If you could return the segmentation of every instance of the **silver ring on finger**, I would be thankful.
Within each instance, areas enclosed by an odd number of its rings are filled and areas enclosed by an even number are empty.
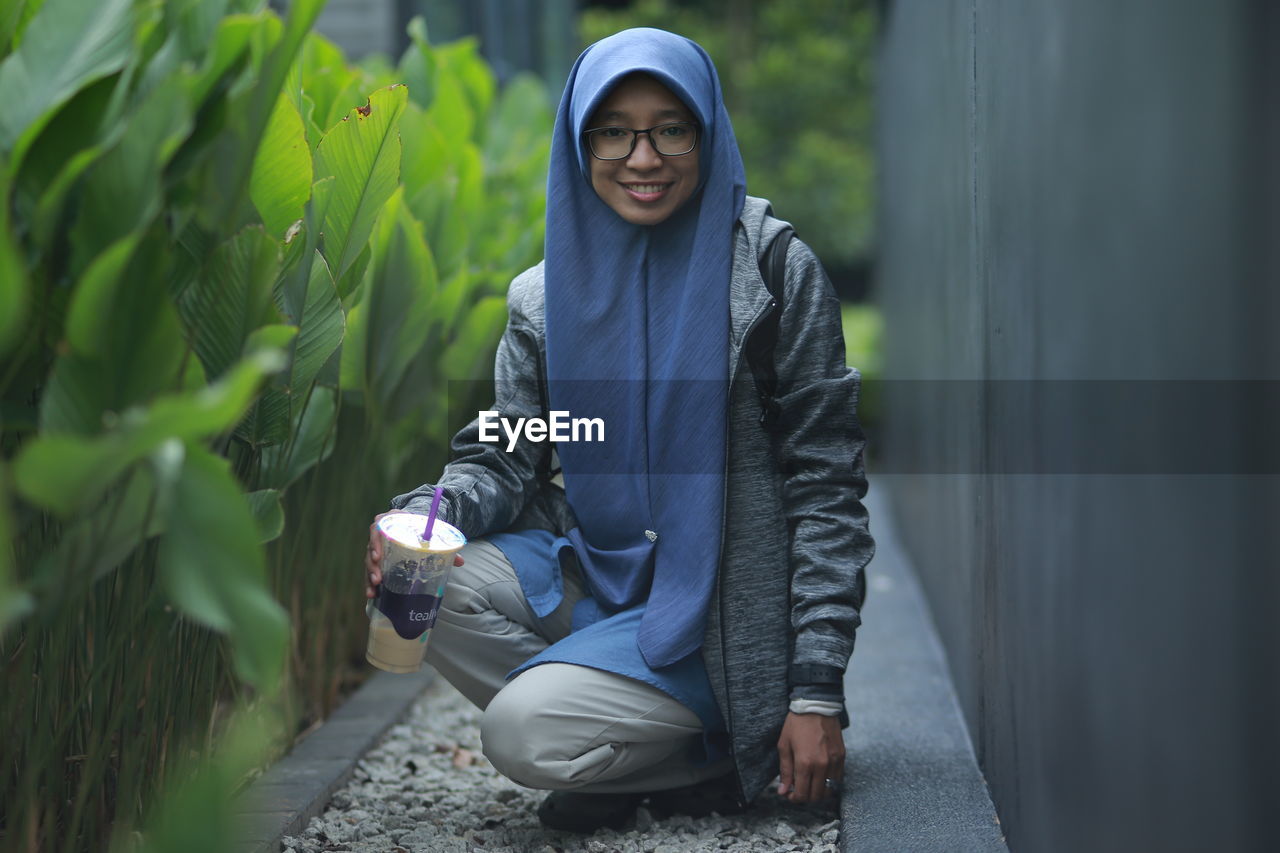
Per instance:
[[[824,782],[826,788],[835,790],[840,788],[840,781],[836,779],[826,778]]]

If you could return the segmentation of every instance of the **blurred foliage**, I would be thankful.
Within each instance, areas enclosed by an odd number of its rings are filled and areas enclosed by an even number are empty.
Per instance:
[[[551,112],[542,85],[524,76],[499,92],[473,41],[431,46],[419,22],[398,64],[376,57],[356,66],[310,29],[323,0],[294,0],[283,22],[259,0],[19,0],[0,11],[0,223],[0,657],[6,688],[0,696],[0,726],[19,735],[0,744],[0,850],[228,850],[235,837],[230,815],[232,789],[363,673],[364,605],[358,569],[371,515],[443,462],[447,449],[447,379],[486,376],[505,317],[502,294],[512,275],[540,258]]]
[[[883,330],[883,318],[880,308],[876,305],[860,303],[842,305],[842,328],[846,354],[846,364],[858,368],[863,380],[858,407],[858,418],[870,434],[880,426],[882,416],[879,383],[882,374]]]
[[[640,0],[619,10],[590,8],[578,20],[583,47],[624,28],[646,25],[676,32],[702,44],[716,64],[746,168],[749,193],[770,199],[778,216],[790,221],[833,272],[867,260],[873,251],[872,71],[875,21],[871,0],[792,0],[788,2],[751,2],[747,0]]]

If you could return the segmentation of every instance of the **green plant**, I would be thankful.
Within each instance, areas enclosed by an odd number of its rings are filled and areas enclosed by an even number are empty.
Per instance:
[[[367,520],[397,488],[426,479],[444,455],[446,380],[483,374],[505,317],[500,293],[509,278],[540,255],[543,184],[550,119],[541,85],[526,77],[499,94],[473,42],[433,47],[420,26],[398,67],[376,58],[356,67],[310,30],[321,0],[295,0],[283,22],[255,0],[26,0],[0,13],[0,86],[9,102],[0,116],[0,653],[7,689],[0,698],[0,724],[21,735],[0,745],[0,850],[187,849],[229,849],[229,795],[255,763],[288,747],[289,733],[331,706],[360,653],[363,603],[355,570]],[[244,729],[276,732],[265,739],[223,735]]]

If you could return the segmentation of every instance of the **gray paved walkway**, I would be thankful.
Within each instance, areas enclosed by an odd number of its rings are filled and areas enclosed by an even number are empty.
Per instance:
[[[965,728],[943,651],[918,582],[896,530],[883,489],[891,485],[875,478],[867,502],[878,552],[869,568],[866,612],[846,680],[846,695],[852,725],[846,732],[848,762],[842,807],[841,848],[846,853],[1007,853],[1004,837]]]

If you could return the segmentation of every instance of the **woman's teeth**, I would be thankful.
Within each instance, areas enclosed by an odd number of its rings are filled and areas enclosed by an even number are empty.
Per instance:
[[[660,192],[666,188],[666,184],[629,184],[625,187],[635,192],[643,194],[650,194]]]

